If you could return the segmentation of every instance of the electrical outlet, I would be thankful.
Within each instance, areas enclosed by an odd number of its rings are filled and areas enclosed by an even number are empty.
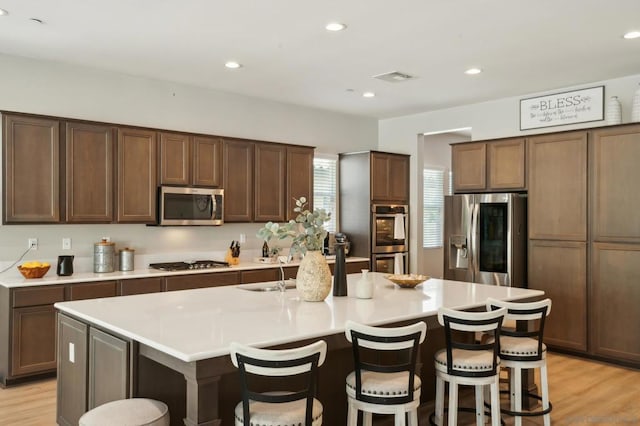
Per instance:
[[[65,250],[70,250],[71,248],[71,238],[62,238],[62,249]]]
[[[239,243],[243,244],[246,243],[246,234],[242,233],[241,233],[239,237]]]
[[[37,250],[38,248],[38,239],[36,238],[29,238],[28,241],[28,248],[31,250]]]

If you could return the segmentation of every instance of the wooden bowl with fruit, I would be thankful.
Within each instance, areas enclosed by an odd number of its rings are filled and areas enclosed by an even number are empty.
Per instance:
[[[18,265],[18,269],[23,276],[28,279],[37,278],[41,278],[47,273],[50,268],[50,264],[46,262],[30,261],[31,262],[26,262],[19,266]]]

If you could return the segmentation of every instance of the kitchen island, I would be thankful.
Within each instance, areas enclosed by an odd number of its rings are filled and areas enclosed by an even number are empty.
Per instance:
[[[348,297],[329,297],[323,302],[303,302],[294,289],[283,292],[260,290],[272,287],[275,283],[264,283],[57,303],[58,317],[58,423],[74,422],[81,413],[108,400],[134,396],[146,396],[161,399],[169,404],[172,415],[172,424],[199,425],[233,425],[232,407],[240,398],[234,369],[229,358],[229,344],[233,341],[259,347],[284,347],[301,345],[321,338],[327,341],[329,354],[320,374],[320,398],[325,405],[325,424],[344,424],[346,409],[344,378],[351,367],[349,346],[343,335],[346,321],[351,320],[371,325],[400,324],[423,319],[428,323],[427,338],[422,350],[423,354],[431,354],[437,349],[432,338],[438,330],[435,316],[439,307],[470,309],[482,307],[488,297],[506,300],[536,299],[544,295],[541,291],[431,279],[413,289],[402,289],[384,278],[384,274],[372,273],[375,296],[371,299],[355,299],[355,286],[360,274],[348,275]],[[427,376],[432,361],[423,355],[423,387],[434,381]]]

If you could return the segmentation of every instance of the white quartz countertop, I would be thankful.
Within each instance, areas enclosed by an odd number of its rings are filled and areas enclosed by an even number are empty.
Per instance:
[[[330,294],[324,302],[306,302],[301,300],[296,290],[260,292],[245,289],[262,285],[272,286],[276,283],[241,285],[56,303],[55,307],[63,312],[151,347],[186,362],[196,361],[229,354],[229,343],[235,341],[258,347],[265,347],[344,332],[346,320],[351,320],[372,325],[385,324],[435,315],[440,307],[463,309],[483,306],[488,297],[511,300],[543,296],[543,291],[431,279],[413,289],[402,289],[384,278],[384,273],[369,273],[374,283],[374,297],[370,299],[356,299],[354,287],[362,274],[348,274],[348,297],[334,297]]]
[[[83,272],[75,273],[71,276],[56,276],[56,265],[51,265],[50,269],[44,277],[35,279],[27,279],[20,275],[13,275],[4,277],[0,276],[0,285],[8,288],[51,285],[69,284],[72,283],[130,279],[195,274],[229,272],[246,270],[267,269],[277,268],[280,266],[276,263],[248,262],[241,262],[240,264],[227,267],[193,270],[167,271],[145,268],[126,272],[118,271],[107,273],[103,273]],[[346,263],[354,262],[369,261],[367,258],[355,257],[346,257]],[[282,265],[286,267],[298,266],[300,262],[296,261]],[[334,263],[336,259],[327,259],[328,263]]]

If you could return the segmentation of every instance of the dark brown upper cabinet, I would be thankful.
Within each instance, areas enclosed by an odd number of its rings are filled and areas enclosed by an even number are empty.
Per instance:
[[[60,221],[60,191],[59,168],[60,158],[59,121],[51,119],[7,114],[3,114],[4,174],[4,223],[55,223]]]
[[[287,166],[286,170],[287,187],[285,200],[286,204],[286,216],[285,220],[295,219],[299,213],[294,212],[295,204],[295,200],[305,196],[308,204],[307,208],[313,212],[313,198],[314,170],[313,166],[314,148],[310,147],[287,147]]]
[[[164,132],[159,133],[160,184],[167,185],[187,185],[213,187],[220,187],[222,182],[222,174],[221,170],[222,160],[222,149],[223,143],[221,139],[213,137]]]
[[[255,222],[272,221],[284,221],[286,216],[285,211],[285,184],[287,157],[287,151],[286,146],[274,144],[269,144],[255,143],[254,204],[255,208],[254,217]]]
[[[108,223],[113,221],[114,140],[114,129],[109,126],[96,125],[73,122],[67,122],[65,128],[66,179],[66,221],[72,223]]]
[[[156,171],[156,132],[148,130],[131,128],[119,128],[117,141],[118,161],[117,206],[117,223],[143,223],[152,224],[156,222],[156,200],[157,194]]]
[[[452,155],[453,189],[455,193],[486,191],[517,191],[526,189],[526,140],[522,138],[511,138],[502,140],[455,144],[451,145]]]
[[[371,202],[395,202],[407,204],[409,199],[409,156],[400,154],[396,154],[377,152],[371,152]]]
[[[223,151],[223,187],[225,191],[224,212],[224,222],[251,222],[253,218],[254,205],[253,200],[253,181],[254,149],[255,145],[253,142],[240,140],[225,140]]]

